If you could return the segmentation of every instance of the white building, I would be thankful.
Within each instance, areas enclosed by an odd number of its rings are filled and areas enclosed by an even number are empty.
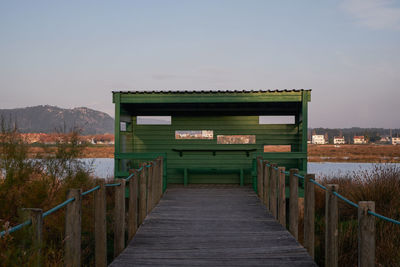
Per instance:
[[[356,144],[365,144],[368,142],[366,141],[364,136],[354,136],[353,139],[353,143]]]
[[[326,144],[325,138],[324,135],[312,135],[312,144]]]
[[[333,142],[334,140],[334,144],[337,145],[341,144],[345,144],[345,140],[344,137],[336,137],[335,135]]]
[[[393,137],[391,138],[392,140],[392,145],[400,145],[400,137]]]

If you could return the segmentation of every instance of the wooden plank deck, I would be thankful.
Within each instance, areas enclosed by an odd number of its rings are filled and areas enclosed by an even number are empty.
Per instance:
[[[317,266],[302,246],[266,211],[250,187],[222,186],[200,186],[178,187],[169,188],[157,207],[148,216],[127,248],[113,261],[110,266],[236,266]]]

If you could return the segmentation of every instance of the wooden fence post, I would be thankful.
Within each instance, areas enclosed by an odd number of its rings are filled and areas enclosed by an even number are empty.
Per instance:
[[[358,266],[363,267],[369,267],[375,266],[375,218],[371,215],[368,214],[368,210],[375,212],[375,202],[371,201],[361,201],[357,204],[359,205],[358,212]]]
[[[104,267],[107,266],[107,240],[106,217],[106,197],[104,184],[104,180],[100,180],[99,183],[100,188],[94,192],[94,196],[95,230],[95,262],[96,266]]]
[[[275,169],[276,165],[277,164],[272,164],[271,167],[271,171],[270,190],[270,209],[271,213],[276,220],[277,218],[277,189],[278,171]]]
[[[121,184],[115,187],[115,196],[114,219],[114,257],[118,256],[123,250],[125,246],[125,179],[116,179]]]
[[[151,162],[149,163],[150,167],[147,168],[147,191],[146,206],[147,208],[146,213],[149,214],[152,209],[152,204],[153,186],[153,163]]]
[[[131,240],[134,236],[137,230],[138,224],[138,209],[137,205],[138,193],[138,173],[136,172],[129,182],[129,193],[128,214],[128,239]]]
[[[153,210],[156,205],[156,200],[158,193],[158,185],[159,185],[157,181],[158,181],[157,176],[158,178],[158,172],[159,165],[158,158],[154,160],[153,174],[152,179],[153,189],[151,198],[152,208]]]
[[[314,184],[309,179],[315,179],[315,174],[307,174],[305,177],[305,192],[304,223],[304,246],[307,250],[311,257],[314,259],[314,242],[315,238],[314,236],[315,228],[314,224],[315,218],[315,197]]]
[[[262,202],[263,195],[264,197],[263,190],[263,161],[261,156],[257,157],[257,193],[259,197],[261,200]]]
[[[167,181],[164,181],[164,158],[160,156],[159,158],[160,162],[160,179],[159,177],[160,189],[159,195],[157,199],[157,203],[158,203],[162,196],[164,191],[164,183],[167,183]]]
[[[81,266],[81,215],[82,211],[81,200],[81,189],[70,189],[67,194],[67,199],[74,198],[74,201],[68,204],[66,208],[65,225],[65,255],[64,260],[65,266],[70,267]]]
[[[266,205],[267,210],[269,210],[269,196],[270,184],[269,186],[270,180],[270,168],[265,165],[269,163],[268,161],[264,161],[263,164],[263,181],[264,189],[263,187],[264,198],[263,196],[265,207]]]
[[[146,216],[146,189],[147,191],[146,186],[146,163],[142,163],[141,165],[142,169],[140,173],[139,186],[139,225],[141,225],[144,220]]]
[[[298,218],[299,214],[298,199],[298,178],[294,175],[299,173],[298,169],[290,169],[289,184],[289,230],[296,240],[298,240]]]
[[[325,267],[338,267],[338,210],[337,197],[332,193],[337,191],[339,187],[337,184],[328,184],[327,186],[325,208],[325,222],[326,226],[325,233]]]
[[[285,184],[285,167],[279,167],[278,170],[278,175],[279,179],[278,186],[279,191],[278,194],[278,220],[281,225],[285,228],[286,228],[286,193]]]
[[[42,215],[43,213],[42,209],[32,208],[24,208],[23,210],[29,212],[29,216],[32,222],[33,235],[32,236],[33,245],[35,253],[34,255],[35,259],[35,266],[42,266],[42,258],[41,251],[43,243],[43,219]]]

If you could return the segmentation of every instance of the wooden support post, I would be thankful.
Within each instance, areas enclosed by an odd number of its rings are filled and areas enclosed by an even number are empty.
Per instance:
[[[35,265],[33,266],[42,266],[42,256],[41,251],[43,244],[43,219],[42,215],[43,213],[42,209],[30,208],[26,208],[22,209],[25,210],[29,212],[29,216],[32,222],[32,227],[33,231],[32,240],[34,251]]]
[[[115,197],[114,220],[114,257],[116,257],[122,252],[125,247],[125,179],[116,179],[121,185],[115,187]]]
[[[262,199],[264,195],[263,192],[263,164],[263,160],[261,156],[257,157],[257,193],[260,199],[263,201]]]
[[[164,191],[164,186],[166,189],[167,184],[167,180],[164,181],[164,160],[166,160],[162,157],[159,157],[160,163],[160,181],[159,179],[160,185],[160,189],[159,196],[157,202],[158,203],[162,196]]]
[[[107,266],[107,241],[106,218],[106,194],[104,184],[104,180],[100,180],[99,183],[100,188],[94,192],[94,209],[95,217],[94,215],[95,223],[95,265],[100,267]]]
[[[277,219],[277,188],[278,172],[279,171],[275,170],[276,164],[272,164],[271,167],[271,171],[270,190],[270,211],[274,218]]]
[[[154,160],[153,177],[152,182],[153,180],[153,186],[152,203],[152,208],[153,210],[157,203],[157,198],[159,190],[158,188],[159,184],[158,182],[159,170],[159,163],[158,158]]]
[[[145,218],[147,214],[146,213],[146,170],[146,166],[145,168],[146,163],[142,163],[141,166],[143,168],[140,173],[139,186],[139,225],[141,225]]]
[[[315,197],[314,184],[309,179],[315,179],[315,174],[307,174],[305,177],[305,191],[304,224],[304,246],[307,250],[311,257],[314,259],[314,245],[315,235],[314,237],[315,228],[314,224],[315,218]]]
[[[286,198],[285,179],[285,167],[279,167],[278,170],[278,178],[279,176],[278,184],[278,188],[279,192],[278,193],[278,220],[280,224],[286,228]]]
[[[269,209],[269,196],[270,184],[269,186],[270,180],[270,167],[267,167],[266,164],[268,164],[268,161],[264,161],[263,164],[263,186],[264,184],[263,192],[264,196],[263,197],[264,203],[267,209],[268,211]]]
[[[298,174],[298,169],[290,169],[289,184],[289,230],[296,240],[298,240],[298,221],[299,217],[298,196],[298,178],[293,174]]]
[[[153,163],[149,163],[151,166],[147,168],[147,196],[146,200],[147,204],[146,203],[147,209],[147,214],[149,214],[151,212],[152,208],[153,187]]]
[[[130,179],[129,184],[129,192],[128,213],[128,240],[131,240],[134,236],[137,230],[138,224],[138,209],[137,205],[138,193],[138,173],[136,172],[134,176]]]
[[[81,201],[81,189],[70,189],[67,194],[67,199],[74,198],[74,201],[68,204],[66,208],[65,225],[65,253],[64,260],[65,266],[70,267],[81,266],[81,216],[82,212]]]
[[[242,167],[240,170],[240,178],[239,176],[240,180],[240,186],[244,186],[244,171]]]
[[[325,231],[325,267],[338,267],[338,210],[337,197],[332,193],[338,190],[339,186],[336,184],[328,184],[327,186],[325,206],[325,222],[326,226]]]
[[[358,212],[358,267],[370,267],[375,266],[375,217],[368,214],[368,210],[375,212],[375,202],[371,201],[362,201],[357,204],[359,205]]]

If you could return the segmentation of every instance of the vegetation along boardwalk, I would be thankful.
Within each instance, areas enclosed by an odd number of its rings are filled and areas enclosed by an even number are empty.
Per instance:
[[[196,185],[187,187],[169,187],[166,193],[160,202],[147,217],[133,239],[122,253],[112,262],[111,266],[271,266],[317,266],[307,252],[283,226],[277,222],[261,203],[251,187],[241,187],[232,185],[218,186]]]

